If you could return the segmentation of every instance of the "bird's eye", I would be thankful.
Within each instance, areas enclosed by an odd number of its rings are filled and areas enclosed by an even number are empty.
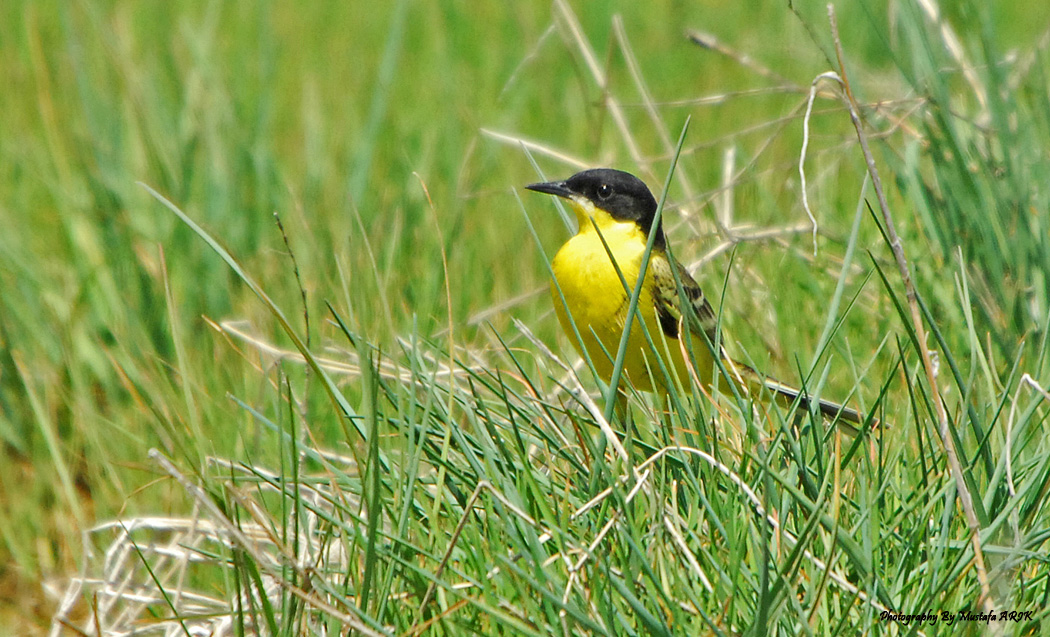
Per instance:
[[[604,200],[609,198],[613,193],[612,187],[607,184],[601,184],[597,190],[597,194],[600,199]]]

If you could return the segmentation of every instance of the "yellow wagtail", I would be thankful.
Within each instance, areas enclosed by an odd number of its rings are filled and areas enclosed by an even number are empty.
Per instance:
[[[571,324],[576,326],[588,355],[600,376],[608,382],[626,322],[630,298],[640,272],[649,232],[656,232],[635,316],[644,322],[651,339],[683,385],[689,387],[689,368],[680,336],[683,330],[691,336],[688,343],[698,380],[706,387],[710,387],[715,371],[712,349],[717,346],[722,362],[739,387],[755,393],[765,388],[786,404],[798,399],[805,410],[811,401],[804,392],[763,376],[748,366],[729,359],[716,342],[716,316],[707,298],[685,268],[668,254],[665,235],[659,223],[653,228],[658,204],[644,182],[629,173],[611,169],[593,169],[580,172],[566,180],[527,185],[527,189],[567,199],[579,224],[579,232],[563,245],[553,260],[552,295],[558,319],[579,353],[583,354]],[[630,329],[623,370],[635,388],[645,391],[666,390],[666,382],[638,321]],[[817,406],[828,419],[864,424],[864,417],[857,411],[829,401],[819,400]],[[699,327],[691,328],[689,318],[682,315],[676,278],[695,315]]]

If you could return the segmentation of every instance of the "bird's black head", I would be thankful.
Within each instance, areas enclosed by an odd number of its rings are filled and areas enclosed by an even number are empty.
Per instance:
[[[539,183],[526,186],[530,190],[560,196],[574,201],[580,198],[590,202],[593,206],[606,212],[618,221],[631,221],[637,224],[642,231],[648,234],[652,227],[657,207],[657,202],[645,183],[630,173],[613,169],[602,168],[582,171],[564,181]],[[659,245],[664,243],[662,229],[658,227],[656,241]]]

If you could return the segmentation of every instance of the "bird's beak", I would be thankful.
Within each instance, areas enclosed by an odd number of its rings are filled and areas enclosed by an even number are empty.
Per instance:
[[[526,186],[526,189],[541,193],[553,195],[569,199],[575,194],[567,185],[565,181],[554,182],[535,183]]]

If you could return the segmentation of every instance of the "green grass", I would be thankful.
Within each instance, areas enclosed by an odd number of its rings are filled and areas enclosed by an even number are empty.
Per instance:
[[[1039,635],[1047,626],[1047,414],[1050,245],[1050,62],[1047,9],[963,3],[942,7],[961,44],[953,53],[941,29],[912,4],[837,6],[847,67],[912,274],[937,367],[936,392],[926,382],[903,283],[889,250],[849,115],[829,82],[815,102],[805,163],[808,201],[820,223],[816,254],[802,203],[798,168],[806,100],[812,78],[837,66],[824,6],[773,3],[625,5],[619,18],[604,4],[404,2],[378,7],[174,2],[145,11],[128,2],[4,3],[0,12],[0,267],[0,633],[42,634],[65,594],[74,625],[159,622],[184,630],[219,617],[232,621],[220,634],[335,634],[349,629],[384,634],[826,634],[943,632],[882,621],[879,612],[980,611],[979,545],[994,609],[1034,612],[1006,632]],[[760,370],[875,413],[890,428],[851,440],[817,419],[727,398],[632,396],[630,419],[610,422],[624,455],[599,425],[608,405],[584,367],[578,384],[565,368],[577,360],[550,312],[545,261],[568,234],[548,200],[521,191],[539,175],[568,176],[577,166],[555,155],[632,170],[660,189],[687,116],[691,121],[663,214],[673,248],[718,305],[728,346]],[[954,476],[938,433],[936,400],[943,400],[962,471]],[[712,32],[730,55],[692,45],[684,30]],[[972,495],[978,543],[970,541],[958,485]],[[69,588],[78,576],[110,579]],[[138,182],[170,201],[181,219]]]

